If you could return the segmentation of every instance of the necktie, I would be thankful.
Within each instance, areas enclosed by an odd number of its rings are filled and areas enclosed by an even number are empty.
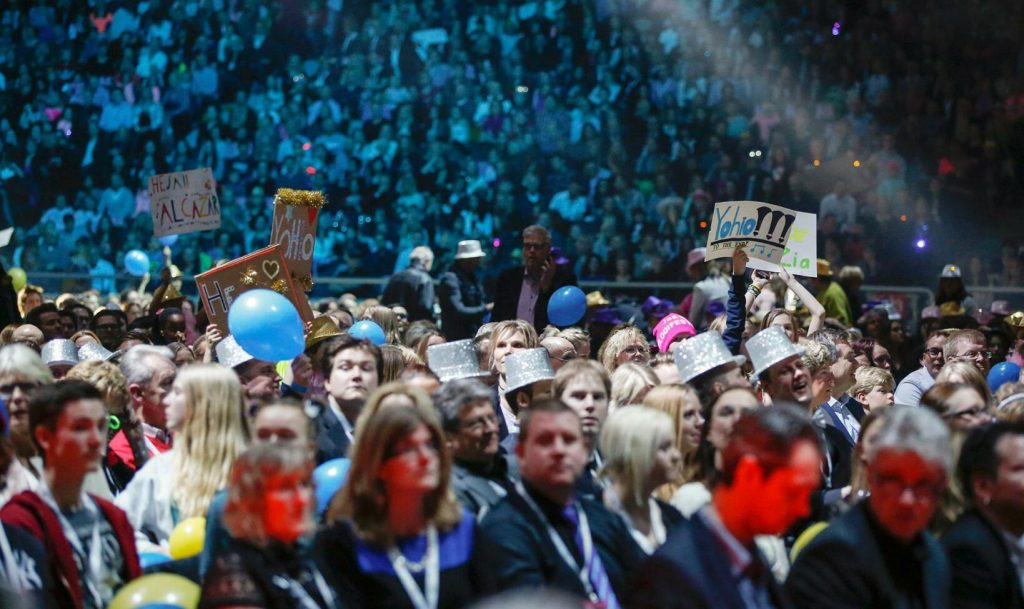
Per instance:
[[[621,609],[596,547],[592,545],[592,550],[589,564],[584,565],[595,593],[606,609]],[[579,517],[574,503],[564,507],[563,514],[572,525],[574,529],[574,541],[586,561],[586,558]]]

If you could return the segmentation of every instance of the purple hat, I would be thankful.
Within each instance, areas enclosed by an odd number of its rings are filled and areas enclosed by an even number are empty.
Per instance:
[[[599,323],[611,325],[615,325],[622,323],[622,319],[618,316],[618,311],[613,307],[604,307],[606,308],[597,309],[591,319],[591,323]]]
[[[659,319],[663,318],[669,314],[674,303],[664,298],[664,300],[652,295],[648,297],[642,305],[641,309],[645,317],[655,317]]]

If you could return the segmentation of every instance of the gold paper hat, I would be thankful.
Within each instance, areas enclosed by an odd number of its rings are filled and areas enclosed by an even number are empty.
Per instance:
[[[180,305],[184,298],[179,289],[172,283],[170,283],[163,293],[159,304],[157,308],[165,308],[178,300],[177,305]]]
[[[606,306],[612,303],[599,291],[594,291],[586,294],[586,303],[588,308],[595,307]]]
[[[327,339],[332,337],[341,335],[342,332],[331,317],[327,315],[323,315],[312,320],[312,326],[310,334],[306,337],[305,348],[307,350]]]

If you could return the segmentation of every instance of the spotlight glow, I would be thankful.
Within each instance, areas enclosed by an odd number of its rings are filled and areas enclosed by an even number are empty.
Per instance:
[[[833,23],[832,27],[831,32],[833,36],[839,36],[839,35],[841,31],[841,23],[837,21]]]
[[[915,244],[918,249],[924,249],[926,246],[926,241],[923,239],[918,239]]]

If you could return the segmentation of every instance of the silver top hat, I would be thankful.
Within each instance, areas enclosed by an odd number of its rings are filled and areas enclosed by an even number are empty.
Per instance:
[[[458,242],[457,252],[454,258],[456,260],[475,258],[482,258],[487,255],[482,250],[480,242],[477,240],[466,240]]]
[[[533,348],[514,352],[508,355],[505,360],[506,378],[506,393],[513,390],[518,389],[539,381],[553,379],[555,375],[550,360],[547,350],[543,348]]]
[[[252,355],[245,351],[237,342],[233,336],[229,335],[222,340],[215,348],[217,359],[220,364],[229,368],[233,368],[248,361],[255,359]]]
[[[703,332],[684,342],[675,350],[675,361],[683,383],[687,383],[695,378],[720,366],[731,363],[742,365],[747,359],[742,355],[733,356],[719,334],[712,332]]]
[[[73,366],[79,363],[79,359],[77,349],[74,343],[68,339],[58,338],[49,341],[42,346],[41,357],[48,366],[61,365],[66,365]]]
[[[746,344],[747,352],[749,353],[754,370],[754,375],[758,376],[772,366],[791,357],[804,355],[805,349],[792,343],[782,327],[773,326],[761,331],[749,338]]]
[[[97,343],[90,341],[78,348],[78,357],[80,361],[90,361],[95,360],[106,361],[114,354],[101,345]]]
[[[466,339],[427,347],[427,358],[430,369],[436,374],[442,383],[457,379],[482,377],[489,374],[479,368],[477,356],[472,340]]]

